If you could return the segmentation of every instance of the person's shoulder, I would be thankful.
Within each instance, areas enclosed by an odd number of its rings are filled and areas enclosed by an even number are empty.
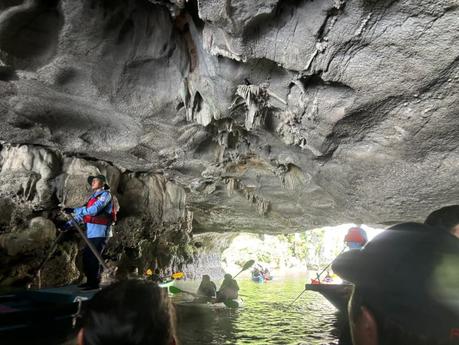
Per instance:
[[[101,191],[97,196],[99,199],[99,200],[103,202],[104,201],[109,200],[113,197],[111,197],[111,193],[109,191],[103,190],[105,191]]]

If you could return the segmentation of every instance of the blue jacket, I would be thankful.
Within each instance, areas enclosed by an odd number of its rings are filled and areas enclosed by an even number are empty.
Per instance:
[[[91,196],[90,199],[97,197],[97,201],[93,205],[88,208],[85,206],[74,209],[74,217],[77,222],[83,222],[83,217],[87,215],[94,216],[99,215],[103,211],[108,213],[112,213],[112,199],[111,195],[108,191],[104,190],[94,192]],[[107,237],[109,232],[110,225],[95,224],[91,223],[87,223],[86,226],[87,234],[87,238],[94,238]]]

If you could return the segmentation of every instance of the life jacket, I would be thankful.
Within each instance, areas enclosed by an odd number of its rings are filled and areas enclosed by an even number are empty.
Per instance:
[[[351,242],[358,243],[363,245],[367,242],[365,238],[363,236],[359,227],[354,227],[350,229],[349,230],[344,239],[344,242]]]
[[[119,209],[119,205],[118,201],[115,197],[110,194],[111,198],[112,208],[112,212],[110,213],[106,212],[106,210],[110,204],[109,202],[106,207],[98,214],[94,216],[87,215],[83,217],[84,223],[88,223],[104,225],[109,225],[114,224],[117,220],[117,213]],[[100,194],[95,197],[90,198],[86,204],[86,208],[90,207],[97,201],[101,194]]]

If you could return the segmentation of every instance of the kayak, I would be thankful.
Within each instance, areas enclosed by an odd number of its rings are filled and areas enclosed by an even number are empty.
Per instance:
[[[305,287],[306,290],[313,291],[317,292],[321,294],[332,304],[341,312],[346,312],[348,303],[352,292],[353,285],[349,284],[319,284],[306,284]]]
[[[87,291],[81,291],[75,286],[68,286],[60,288],[14,291],[7,294],[0,295],[0,339],[6,344],[19,342],[23,340],[30,344],[34,343],[38,339],[49,336],[49,333],[53,333],[53,337],[62,337],[67,336],[73,332],[73,319],[84,303],[90,299],[99,290]]]
[[[160,283],[158,283],[158,286],[162,288],[167,288],[174,285],[175,284],[175,280],[167,280],[169,281],[164,281]]]
[[[204,302],[201,300],[186,301],[176,302],[174,304],[179,307],[194,308],[198,310],[202,310],[225,309],[235,309],[243,307],[244,304],[242,299],[238,298],[239,299],[232,299],[227,301],[226,304],[223,302],[214,303],[212,302]]]

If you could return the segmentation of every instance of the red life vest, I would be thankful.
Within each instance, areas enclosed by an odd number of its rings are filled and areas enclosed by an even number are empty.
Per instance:
[[[350,229],[349,229],[344,239],[344,242],[351,242],[358,243],[364,245],[366,242],[366,240],[361,233],[361,229],[358,227],[354,227]]]
[[[88,223],[104,225],[109,225],[111,224],[113,220],[111,215],[103,210],[97,215],[93,216],[87,215],[83,217],[83,219],[84,223]],[[87,208],[91,207],[98,199],[99,195],[97,196],[92,198],[87,202],[86,207]]]

